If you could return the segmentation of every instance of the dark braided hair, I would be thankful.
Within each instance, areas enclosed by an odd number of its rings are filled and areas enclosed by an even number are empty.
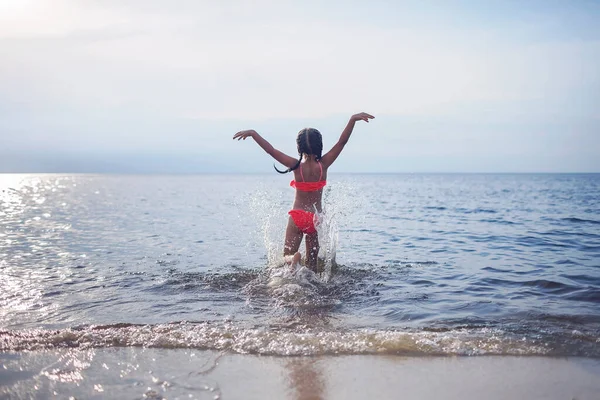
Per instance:
[[[317,129],[311,128],[304,128],[298,133],[297,140],[297,146],[299,157],[299,159],[295,166],[283,171],[279,170],[274,166],[275,170],[280,173],[288,173],[298,168],[300,165],[303,155],[316,155],[316,161],[320,161],[322,154],[322,135]]]

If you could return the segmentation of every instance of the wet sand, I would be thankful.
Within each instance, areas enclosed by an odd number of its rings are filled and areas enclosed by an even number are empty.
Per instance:
[[[71,349],[16,353],[0,353],[0,398],[65,398],[168,399],[423,399],[598,399],[600,392],[600,360],[585,358],[516,357],[506,356],[456,357],[411,357],[370,355],[303,357],[281,357],[246,355],[193,350],[122,348],[85,349]]]

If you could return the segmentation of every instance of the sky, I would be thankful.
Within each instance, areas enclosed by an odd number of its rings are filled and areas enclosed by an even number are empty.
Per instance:
[[[332,171],[347,172],[600,172],[600,23],[600,1],[383,1],[255,0],[251,1],[155,0],[0,0],[0,172],[271,173],[273,160],[251,141],[233,142],[232,135],[243,129],[255,129],[281,151],[296,155],[295,136],[303,127],[315,127],[323,133],[325,150],[334,145],[351,115],[363,111],[376,115],[371,124],[360,123]]]

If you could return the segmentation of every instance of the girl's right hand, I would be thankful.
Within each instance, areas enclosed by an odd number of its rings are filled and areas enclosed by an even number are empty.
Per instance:
[[[356,122],[361,120],[366,122],[368,123],[370,119],[372,119],[375,117],[371,115],[363,112],[353,115],[351,118],[351,120]]]
[[[254,130],[245,130],[237,133],[233,136],[233,140],[238,139],[238,141],[243,139],[244,140],[248,137],[254,137],[255,133],[256,134],[258,133]]]

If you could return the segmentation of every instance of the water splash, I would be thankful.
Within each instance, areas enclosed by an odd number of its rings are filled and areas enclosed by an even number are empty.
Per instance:
[[[364,207],[365,201],[364,196],[357,196],[357,189],[351,181],[342,181],[330,184],[325,188],[323,196],[323,213],[316,213],[316,226],[319,237],[319,256],[320,270],[324,271],[319,275],[322,281],[328,282],[335,272],[337,251],[339,247],[339,237],[340,225],[347,225],[350,221],[357,223],[364,219],[364,213],[360,213]],[[259,187],[256,191],[248,195],[245,200],[247,211],[253,222],[254,229],[261,234],[254,235],[257,239],[256,245],[263,246],[266,252],[267,267],[278,267],[284,264],[283,251],[285,232],[290,204],[292,200],[293,192],[283,189],[279,190],[271,188]],[[301,245],[299,250],[305,259],[305,247]]]
[[[255,235],[256,240],[266,249],[267,264],[270,265],[282,264],[282,258],[286,224],[287,220],[287,211],[284,206],[283,192],[264,188],[260,188],[249,196],[248,204],[249,214],[261,235]]]

